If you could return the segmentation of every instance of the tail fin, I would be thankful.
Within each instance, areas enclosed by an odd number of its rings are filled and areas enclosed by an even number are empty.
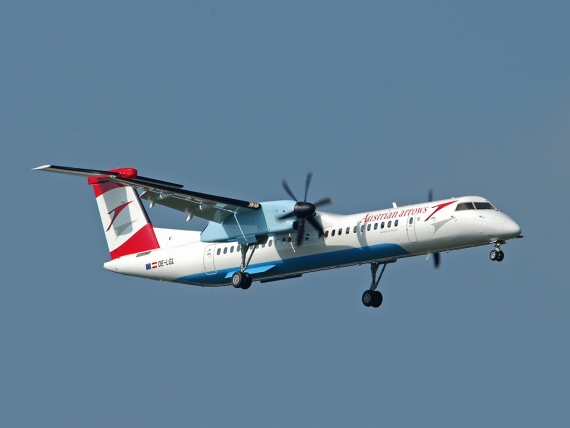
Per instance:
[[[158,248],[159,246],[153,227],[140,200],[138,195],[134,188],[119,183],[113,182],[97,177],[88,177],[88,183],[93,187],[110,254],[112,260],[125,255],[142,252]]]

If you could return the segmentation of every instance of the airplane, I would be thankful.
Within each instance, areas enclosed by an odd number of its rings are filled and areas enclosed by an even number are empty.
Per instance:
[[[318,207],[332,203],[329,197],[313,203],[307,201],[312,172],[307,175],[303,200],[298,200],[283,179],[282,185],[292,200],[277,200],[258,203],[184,190],[183,185],[141,176],[135,168],[127,167],[108,170],[100,170],[50,165],[45,165],[33,169],[87,177],[87,181],[93,188],[108,246],[111,260],[104,263],[104,268],[115,273],[163,281],[210,287],[231,285],[237,289],[248,289],[255,280],[263,283],[300,277],[306,273],[355,265],[370,264],[372,281],[361,297],[364,306],[377,308],[383,303],[383,294],[377,289],[387,266],[402,258],[425,255],[432,256],[437,269],[440,263],[440,253],[490,244],[494,246],[489,256],[492,261],[500,262],[505,258],[500,246],[514,238],[522,238],[520,226],[506,214],[498,210],[486,199],[478,196],[467,196],[435,201],[430,190],[427,202],[399,207],[394,202],[391,208],[347,215],[317,211]],[[197,217],[209,220],[203,231],[154,228],[140,199],[148,201],[150,209],[157,204],[183,212],[187,221]]]

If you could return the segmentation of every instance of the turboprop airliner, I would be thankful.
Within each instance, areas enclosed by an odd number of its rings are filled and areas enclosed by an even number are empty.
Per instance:
[[[298,200],[284,180],[283,187],[292,199],[261,202],[246,201],[185,190],[182,185],[141,176],[135,168],[99,170],[51,165],[45,165],[33,169],[87,177],[87,182],[93,188],[111,258],[103,267],[112,272],[156,280],[211,287],[231,285],[237,289],[248,289],[255,280],[262,283],[300,277],[306,273],[355,265],[370,264],[372,281],[361,297],[365,307],[380,307],[384,298],[377,288],[387,265],[403,258],[417,256],[432,256],[436,267],[440,266],[440,252],[493,244],[489,258],[499,263],[505,258],[501,247],[508,239],[522,238],[520,226],[506,214],[498,210],[487,200],[478,196],[465,196],[432,202],[431,191],[427,203],[398,207],[394,202],[391,208],[348,215],[340,215],[317,211],[318,207],[331,203],[330,197],[311,203],[306,201],[312,174],[307,175],[303,200]],[[153,227],[140,199],[148,200],[150,209],[157,204],[183,212],[188,222],[195,216],[209,221],[201,232]]]

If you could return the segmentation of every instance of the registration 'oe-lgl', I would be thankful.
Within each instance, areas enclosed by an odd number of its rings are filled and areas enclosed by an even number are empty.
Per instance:
[[[294,200],[280,200],[257,203],[184,190],[182,185],[140,176],[135,168],[119,168],[108,171],[49,165],[34,169],[88,177],[88,184],[93,187],[111,258],[104,266],[108,271],[139,277],[202,286],[231,286],[247,290],[254,281],[267,282],[299,277],[305,273],[360,264],[371,264],[372,283],[362,296],[362,303],[368,307],[380,307],[383,298],[377,287],[387,265],[405,257],[432,255],[436,268],[440,260],[439,252],[491,244],[490,260],[500,262],[505,258],[500,246],[510,239],[522,237],[519,225],[484,198],[477,196],[467,196],[437,201],[430,200],[420,204],[379,210],[366,213],[339,215],[317,211],[317,207],[330,203],[329,197],[314,203],[306,202],[311,175],[307,176],[304,199],[299,201],[283,180],[283,187]],[[196,216],[210,221],[202,232],[153,227],[140,200],[149,200],[151,209],[156,203],[183,212],[188,220]]]

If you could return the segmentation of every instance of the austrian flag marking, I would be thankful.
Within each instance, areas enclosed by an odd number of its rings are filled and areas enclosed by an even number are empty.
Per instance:
[[[146,270],[150,270],[164,267],[169,266],[174,264],[174,259],[172,258],[168,258],[170,259],[161,260],[149,263],[146,263],[145,266]]]

